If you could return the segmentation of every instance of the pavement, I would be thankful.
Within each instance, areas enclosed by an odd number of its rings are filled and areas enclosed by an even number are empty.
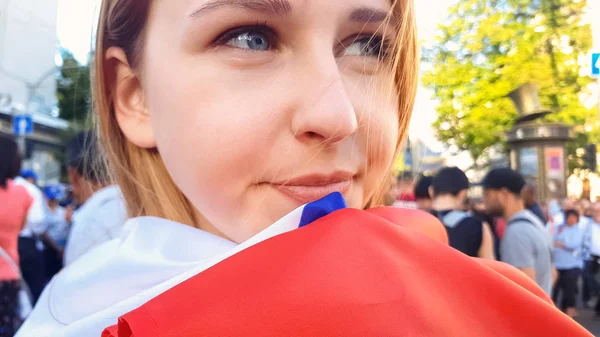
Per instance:
[[[596,318],[593,310],[578,309],[579,315],[576,319],[578,322],[595,336],[600,337],[600,318]]]

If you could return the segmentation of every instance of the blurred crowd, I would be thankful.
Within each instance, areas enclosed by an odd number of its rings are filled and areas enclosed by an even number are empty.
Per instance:
[[[527,183],[520,173],[508,168],[492,169],[478,185],[483,189],[483,196],[476,198],[468,197],[472,186],[464,172],[454,166],[441,169],[435,176],[422,176],[416,179],[406,175],[399,176],[393,180],[388,198],[388,205],[399,207],[417,208],[430,213],[441,221],[446,229],[450,245],[465,254],[476,257],[500,260],[521,270],[535,281],[554,301],[561,310],[571,317],[578,316],[576,306],[595,308],[596,315],[600,317],[600,308],[598,275],[600,254],[600,203],[593,203],[586,199],[538,200],[535,185]]]
[[[126,210],[119,188],[109,184],[107,176],[92,168],[89,158],[100,158],[93,136],[90,132],[77,135],[70,143],[67,150],[68,185],[62,184],[39,186],[37,176],[33,170],[21,170],[21,158],[16,143],[12,139],[0,137],[0,222],[3,226],[0,236],[0,315],[1,327],[0,336],[12,336],[53,277],[64,267],[72,263],[94,247],[115,237],[119,234],[126,219]],[[29,303],[24,304],[23,296],[29,297]]]

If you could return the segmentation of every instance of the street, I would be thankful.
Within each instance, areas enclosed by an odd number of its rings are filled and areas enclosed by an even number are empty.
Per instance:
[[[593,310],[587,310],[581,309],[579,312],[579,316],[576,320],[583,326],[596,336],[600,336],[600,318],[595,318]]]

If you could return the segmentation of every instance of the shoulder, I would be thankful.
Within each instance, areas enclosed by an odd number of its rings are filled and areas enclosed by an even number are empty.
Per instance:
[[[333,213],[305,227],[279,235],[246,249],[165,292],[121,318],[119,322],[130,327],[122,336],[172,335],[191,327],[207,326],[206,335],[233,336],[244,330],[250,335],[280,335],[283,330],[294,336],[305,335],[357,336],[362,335],[442,335],[450,331],[461,336],[480,336],[493,330],[509,336],[582,335],[573,323],[560,314],[536,285],[508,266],[475,260],[444,244],[416,232],[422,231],[421,220],[436,231],[439,223],[424,213],[379,209],[365,211],[345,209]],[[247,321],[229,320],[227,324],[212,324],[217,319],[228,316],[233,306],[251,308]],[[286,298],[292,299],[298,313],[294,320],[289,321],[289,310],[277,303],[291,303]],[[278,280],[271,284],[275,297],[264,297],[265,280]],[[436,316],[426,309],[436,306],[455,309]],[[548,318],[552,328],[545,324],[529,324],[534,316]],[[182,313],[177,320],[173,320],[173,313]],[[270,264],[255,264],[267,258]],[[239,287],[239,279],[244,279],[245,287]],[[294,268],[289,268],[290,258],[294,259]],[[487,305],[481,306],[481,298],[486,298]],[[301,302],[296,300],[299,293],[303,294]],[[261,323],[248,326],[248,321]],[[397,324],[399,316],[405,323]],[[265,329],[265,321],[272,323]]]
[[[517,221],[509,224],[506,228],[503,239],[500,245],[509,245],[516,242],[524,242],[528,241],[531,236],[535,234],[535,229],[533,225],[524,221]]]
[[[25,187],[19,184],[9,182],[6,191],[10,198],[12,200],[22,204],[28,209],[33,201],[33,197],[31,195]]]
[[[552,305],[553,303],[546,293],[531,279],[522,272],[516,268],[506,263],[485,259],[474,258],[481,264],[489,268],[502,275],[544,301],[545,302]]]
[[[467,224],[470,226],[478,228],[482,228],[483,226],[483,220],[478,217],[474,216],[469,214],[463,221],[463,223]]]
[[[429,237],[437,241],[448,244],[447,232],[439,219],[430,213],[414,209],[387,207],[368,209],[367,212],[373,214],[402,227],[407,228]]]

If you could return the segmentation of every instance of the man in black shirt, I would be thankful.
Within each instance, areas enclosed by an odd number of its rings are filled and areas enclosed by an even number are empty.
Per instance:
[[[494,259],[494,252],[493,237],[490,228],[477,218],[464,211],[464,202],[467,197],[467,192],[469,187],[469,183],[468,179],[463,171],[456,167],[443,168],[433,180],[431,190],[431,194],[433,198],[433,209],[446,228],[448,234],[450,245],[454,248],[470,256],[490,259]]]

